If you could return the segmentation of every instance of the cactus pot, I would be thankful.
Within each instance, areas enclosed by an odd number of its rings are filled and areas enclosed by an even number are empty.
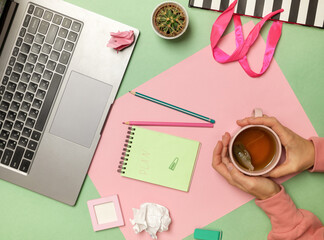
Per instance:
[[[179,37],[186,31],[189,22],[189,18],[186,9],[178,3],[172,1],[168,1],[160,4],[155,8],[152,14],[152,26],[157,35],[165,39],[174,39]]]

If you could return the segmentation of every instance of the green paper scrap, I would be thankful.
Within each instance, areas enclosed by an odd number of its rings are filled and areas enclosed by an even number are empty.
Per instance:
[[[198,141],[188,139],[151,130],[139,127],[132,127],[133,139],[131,139],[127,149],[128,149],[125,164],[121,175],[127,177],[147,182],[172,188],[184,191],[188,191],[200,144]]]

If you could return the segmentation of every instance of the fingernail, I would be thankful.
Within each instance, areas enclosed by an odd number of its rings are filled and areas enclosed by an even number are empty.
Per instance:
[[[230,171],[234,170],[233,169],[233,165],[231,164],[226,164],[227,169]]]

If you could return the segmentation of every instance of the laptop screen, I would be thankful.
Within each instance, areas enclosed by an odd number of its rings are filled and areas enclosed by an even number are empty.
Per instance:
[[[14,16],[17,6],[17,5],[18,4],[11,0],[0,0],[0,53],[2,49],[7,35],[10,28],[10,25]]]
[[[7,0],[0,0],[0,18],[1,18],[6,4]]]

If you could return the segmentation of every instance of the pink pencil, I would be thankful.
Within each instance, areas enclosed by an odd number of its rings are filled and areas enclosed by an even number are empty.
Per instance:
[[[127,125],[142,126],[166,126],[185,127],[203,127],[212,128],[214,124],[210,123],[195,123],[177,122],[160,122],[142,121],[127,121],[129,122],[124,122],[122,123]]]

